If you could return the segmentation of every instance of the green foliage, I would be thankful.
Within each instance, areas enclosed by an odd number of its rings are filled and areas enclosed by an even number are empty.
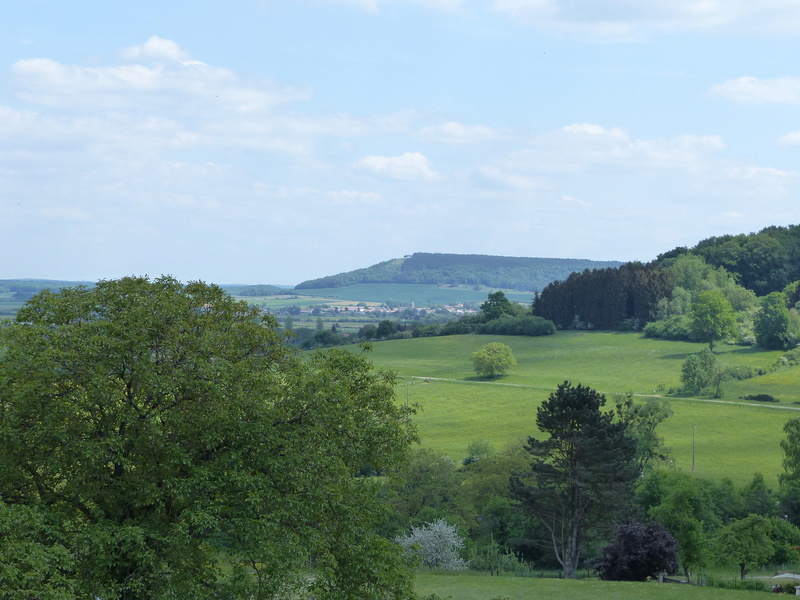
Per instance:
[[[556,327],[552,321],[535,316],[530,315],[524,316],[513,316],[506,314],[498,318],[479,325],[475,329],[479,334],[498,335],[514,335],[535,336],[552,335],[556,333]]]
[[[386,283],[485,286],[489,287],[532,291],[541,289],[552,281],[565,278],[572,272],[595,267],[617,266],[619,262],[609,261],[605,262],[575,259],[536,258],[426,253],[415,253],[409,257],[382,262],[370,267],[319,279],[302,282],[294,289],[325,288],[341,287],[361,283]]]
[[[259,285],[245,285],[227,286],[223,288],[227,293],[234,296],[257,297],[284,294],[289,290],[272,285],[257,284]]]
[[[734,564],[739,566],[741,579],[745,578],[748,566],[759,566],[767,563],[774,553],[774,546],[770,535],[773,529],[770,520],[760,515],[750,515],[745,518],[731,522],[717,531],[713,539],[713,551],[717,561],[721,564]]]
[[[502,573],[517,573],[518,571],[527,569],[528,565],[517,556],[510,552],[502,550],[500,546],[491,538],[489,543],[475,548],[470,557],[469,564],[470,569],[478,571],[484,571],[488,572],[492,575],[498,575]]]
[[[57,527],[47,521],[46,513],[34,507],[0,503],[0,600],[16,600],[26,598],[45,600],[74,600],[77,587],[74,557],[65,545]]]
[[[700,293],[692,305],[691,312],[691,331],[695,340],[709,343],[709,349],[713,351],[714,342],[727,339],[736,335],[736,321],[734,312],[730,302],[720,290],[709,290]]]
[[[508,315],[514,313],[514,307],[502,291],[497,291],[488,295],[488,299],[480,306],[481,315],[484,321],[490,321],[499,318],[504,315]]]
[[[393,336],[397,333],[397,326],[395,322],[391,320],[385,319],[379,323],[375,332],[375,337],[381,339],[387,339]]]
[[[800,419],[795,418],[787,421],[784,426],[785,437],[780,443],[783,455],[782,465],[784,471],[779,475],[781,509],[787,516],[790,522],[800,527]]]
[[[791,333],[792,318],[786,306],[786,296],[781,292],[773,292],[761,299],[761,307],[754,317],[754,329],[757,344],[762,347],[774,349],[786,349],[795,345],[797,341]]]
[[[681,366],[681,381],[688,392],[697,394],[707,391],[718,396],[720,387],[724,374],[714,354],[709,349],[705,349],[700,352],[688,355]]]
[[[133,277],[99,283],[94,289],[79,288],[39,294],[20,311],[17,322],[4,331],[6,350],[0,361],[0,500],[8,506],[33,508],[48,527],[40,537],[53,553],[59,544],[66,550],[62,575],[74,574],[75,585],[93,597],[163,598],[286,597],[303,588],[311,588],[318,598],[397,598],[407,596],[410,585],[396,546],[374,533],[383,512],[373,483],[355,476],[365,464],[379,471],[400,460],[414,436],[406,409],[394,404],[393,375],[374,371],[362,355],[334,350],[299,360],[283,343],[275,320],[227,296],[220,288],[199,283],[183,285],[168,276],[153,280]],[[9,537],[2,536],[0,550],[6,553]],[[313,556],[314,578],[306,577]]]
[[[709,238],[698,243],[691,251],[695,254],[701,256],[711,265],[724,267],[728,272],[735,274],[743,286],[762,296],[774,291],[780,291],[790,283],[800,278],[800,226],[793,225],[786,227],[768,227],[754,234],[729,235]]]
[[[667,296],[674,286],[671,273],[657,263],[643,264],[632,261],[617,268],[595,269],[571,274],[566,280],[553,282],[545,288],[534,303],[533,314],[553,321],[558,328],[617,330],[626,322],[626,329],[631,329],[629,324],[635,322],[637,329],[653,319],[659,300]]]
[[[624,423],[629,434],[636,442],[636,461],[640,474],[670,460],[669,450],[665,447],[663,438],[656,431],[660,424],[673,415],[673,410],[669,401],[662,398],[647,398],[640,402],[635,402],[633,394],[629,393],[616,401],[616,417],[618,421]]]
[[[387,487],[388,503],[395,516],[403,520],[398,529],[405,529],[411,525],[418,525],[426,521],[441,518],[452,511],[454,506],[456,485],[456,471],[454,461],[442,453],[429,449],[416,449],[410,453],[408,459],[393,467],[391,479]]]
[[[615,419],[613,412],[602,412],[606,397],[590,388],[565,382],[537,409],[536,423],[540,432],[550,435],[545,439],[529,438],[526,448],[532,458],[530,474],[512,477],[512,490],[519,499],[524,510],[538,518],[548,530],[556,557],[568,578],[574,578],[586,536],[605,525],[609,525],[618,513],[630,501],[633,483],[639,473],[635,463],[636,441],[628,435],[626,424]]]
[[[480,376],[491,378],[497,377],[504,374],[508,370],[518,365],[510,347],[504,344],[497,342],[493,342],[488,344],[470,356],[475,372]]]
[[[769,402],[778,402],[780,401],[770,394],[750,394],[752,395],[742,396],[742,399],[750,401]]]
[[[708,561],[708,531],[719,523],[713,509],[713,500],[709,489],[696,479],[681,473],[660,473],[648,479],[638,491],[639,497],[648,515],[666,527],[679,543],[679,560],[687,580],[690,581],[692,570],[706,565]]]
[[[651,322],[646,325],[643,330],[646,337],[657,338],[672,340],[689,340],[691,337],[691,319],[689,315],[683,314],[669,316],[665,319]]]

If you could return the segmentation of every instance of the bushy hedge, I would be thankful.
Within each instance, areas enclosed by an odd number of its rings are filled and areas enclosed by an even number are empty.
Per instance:
[[[687,315],[673,315],[667,319],[651,322],[644,327],[643,332],[646,337],[673,340],[680,340],[684,341],[690,339],[691,325],[691,318]]]
[[[556,325],[550,320],[531,315],[519,317],[515,317],[510,315],[502,315],[502,316],[479,326],[476,331],[481,334],[539,336],[556,334]]]

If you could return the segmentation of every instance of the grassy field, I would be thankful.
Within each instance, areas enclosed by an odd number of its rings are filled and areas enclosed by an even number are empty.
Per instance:
[[[377,366],[394,370],[402,378],[396,392],[399,400],[417,404],[422,408],[415,418],[423,446],[441,450],[459,462],[466,454],[467,444],[476,439],[486,439],[496,448],[537,433],[535,419],[537,406],[564,380],[591,386],[610,397],[628,392],[643,396],[661,395],[670,399],[675,414],[659,428],[678,468],[691,472],[694,455],[694,471],[702,477],[729,478],[739,485],[750,480],[754,472],[762,472],[772,487],[781,469],[780,441],[783,437],[783,423],[800,415],[800,367],[789,368],[748,380],[723,383],[724,396],[717,400],[670,396],[668,390],[679,385],[681,363],[686,356],[703,348],[698,344],[647,339],[636,333],[603,333],[559,332],[553,336],[534,338],[466,335],[374,343],[372,359]],[[512,348],[519,365],[503,378],[489,382],[474,377],[468,355],[491,341],[501,341]],[[782,352],[720,345],[718,359],[725,366],[767,367],[778,360]],[[741,401],[738,397],[754,393],[769,393],[782,400],[778,404]]]
[[[496,289],[482,287],[478,289],[420,284],[359,284],[338,288],[307,289],[297,290],[298,294],[351,300],[355,302],[362,301],[383,303],[389,299],[406,304],[412,300],[418,306],[449,305],[459,303],[469,303],[478,305],[487,300],[487,293],[497,291]],[[530,304],[533,292],[504,291],[506,296],[510,300]]]
[[[513,600],[529,600],[546,598],[550,600],[752,600],[765,597],[764,593],[672,584],[618,582],[600,582],[596,580],[566,580],[507,576],[491,577],[479,573],[419,573],[416,578],[416,590],[422,597],[434,593],[444,600],[490,600],[494,599]]]

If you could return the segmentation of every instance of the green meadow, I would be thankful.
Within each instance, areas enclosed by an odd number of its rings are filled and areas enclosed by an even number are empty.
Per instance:
[[[434,593],[443,600],[532,600],[536,599],[561,600],[640,600],[644,598],[651,600],[748,600],[765,597],[763,592],[757,592],[673,584],[622,582],[601,582],[594,579],[582,579],[574,580],[505,576],[491,577],[473,572],[445,573],[422,572],[416,576],[415,589],[423,598]]]
[[[418,405],[417,423],[422,446],[442,451],[458,462],[466,456],[468,443],[478,439],[488,440],[496,449],[536,434],[535,418],[537,407],[558,384],[566,380],[595,388],[606,395],[612,408],[614,397],[630,392],[640,397],[659,396],[670,399],[674,414],[658,429],[672,453],[675,467],[715,479],[728,478],[739,485],[750,481],[755,472],[763,473],[769,484],[775,487],[781,466],[780,442],[786,420],[800,417],[800,367],[787,367],[753,379],[723,382],[723,397],[718,399],[682,397],[669,392],[679,387],[681,365],[685,357],[704,348],[701,344],[647,339],[636,333],[586,332],[558,332],[555,336],[535,337],[469,335],[411,339],[374,343],[371,358],[378,367],[394,370],[399,376],[398,400]],[[468,356],[492,340],[510,345],[519,364],[504,377],[490,381],[476,378]],[[780,359],[782,352],[722,345],[715,349],[722,366],[768,367]],[[761,403],[739,399],[754,393],[772,394],[780,403]]]
[[[487,300],[487,291],[496,291],[496,289],[479,286],[469,287],[426,284],[401,284],[381,283],[379,284],[358,284],[336,288],[302,289],[294,290],[298,294],[334,298],[342,300],[374,302],[382,303],[391,300],[407,304],[413,300],[416,306],[450,305],[460,303],[469,303],[475,305],[479,305]],[[505,290],[506,297],[510,300],[530,305],[534,292],[522,292],[510,290]]]

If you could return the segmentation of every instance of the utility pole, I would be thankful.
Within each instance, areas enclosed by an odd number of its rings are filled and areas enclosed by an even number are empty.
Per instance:
[[[692,431],[692,466],[691,471],[694,472],[695,470],[695,431],[696,425],[691,425]]]

